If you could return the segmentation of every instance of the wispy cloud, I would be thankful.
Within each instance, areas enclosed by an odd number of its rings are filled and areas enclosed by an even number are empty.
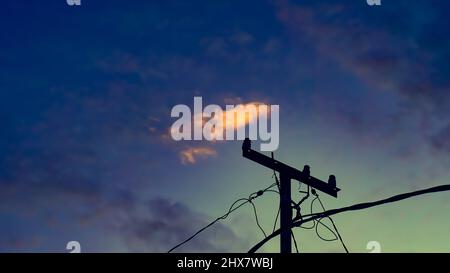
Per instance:
[[[215,121],[214,131],[208,132],[208,137],[212,139],[211,144],[216,144],[222,141],[217,139],[226,139],[224,135],[228,125],[234,132],[247,126],[251,123],[256,123],[260,114],[258,106],[259,105],[264,103],[256,101],[245,103],[244,104],[242,98],[238,97],[230,97],[224,99],[225,104],[242,106],[229,110],[224,110],[210,118],[204,117],[202,113],[193,116],[191,122],[204,125],[209,121]],[[217,156],[218,152],[210,146],[201,146],[197,147],[189,146],[187,148],[183,147],[179,153],[180,159],[182,164],[196,164],[199,158],[204,159]],[[165,144],[173,143],[171,136],[172,130],[177,130],[177,128],[171,128],[161,133],[161,138]],[[268,112],[267,116],[270,120],[270,115]],[[222,134],[220,138],[218,134]]]
[[[448,29],[443,27],[448,19],[442,9],[437,9],[424,2],[413,5],[400,4],[394,7],[386,7],[378,13],[374,13],[366,6],[357,4],[353,1],[334,3],[316,3],[312,5],[301,5],[288,1],[277,1],[278,19],[293,33],[311,45],[324,57],[334,61],[361,81],[376,90],[391,92],[397,96],[401,104],[397,105],[402,119],[406,119],[418,112],[417,127],[427,124],[428,129],[416,133],[423,134],[423,139],[434,140],[428,142],[428,146],[442,143],[446,140],[436,140],[445,130],[450,121],[449,111],[450,107],[450,81],[448,77],[449,67],[448,63],[449,57],[447,47],[449,43]],[[416,13],[423,13],[421,20],[412,20]],[[355,111],[356,118],[361,118],[361,114]],[[437,37],[430,40],[430,32]],[[362,122],[370,123],[372,121],[361,119]],[[436,136],[430,136],[433,132],[438,132]]]
[[[204,158],[215,157],[217,156],[217,151],[210,147],[205,147],[207,146],[203,147],[189,147],[180,151],[180,153],[179,153],[182,164],[196,164],[199,158],[206,159]]]
[[[123,238],[129,250],[133,252],[150,251],[164,252],[187,238],[210,221],[206,216],[192,210],[185,205],[165,199],[160,198],[151,200],[144,204],[142,213],[138,213],[138,210],[128,212],[124,218],[118,222],[115,229],[119,236]],[[238,237],[231,229],[223,224],[219,223],[210,229],[184,246],[176,251],[181,252],[228,252],[247,247],[247,243],[243,239]]]

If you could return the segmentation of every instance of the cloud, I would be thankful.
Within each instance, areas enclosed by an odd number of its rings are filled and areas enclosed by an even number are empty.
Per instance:
[[[212,220],[205,216],[191,210],[187,206],[177,202],[173,202],[162,198],[158,198],[149,201],[143,204],[143,210],[139,212],[136,209],[128,212],[126,217],[116,222],[114,229],[122,238],[130,251],[135,252],[149,251],[154,252],[166,252],[172,247],[183,241]],[[230,228],[219,222],[182,247],[177,250],[177,252],[229,252],[247,248],[248,244],[243,239],[238,237]]]
[[[215,144],[222,141],[217,139],[220,133],[221,139],[225,139],[225,132],[228,125],[230,122],[234,132],[245,127],[251,123],[257,124],[258,118],[260,114],[258,106],[264,103],[256,101],[245,103],[242,102],[242,98],[238,97],[230,97],[224,99],[225,104],[238,105],[243,107],[238,107],[228,110],[224,110],[209,119],[204,117],[202,113],[193,116],[191,123],[204,124],[210,120],[215,120],[216,124],[213,131],[207,133],[210,135],[208,137],[212,139],[211,143]],[[188,147],[182,148],[179,154],[182,164],[193,164],[197,163],[197,159],[200,158],[217,157],[217,151],[210,147],[204,147]],[[171,139],[171,133],[177,133],[178,128],[172,126],[171,128],[160,134],[162,141],[167,144],[170,144]],[[270,120],[270,114],[266,115]]]
[[[256,123],[258,120],[260,112],[259,111],[258,105],[263,104],[259,102],[250,102],[245,104],[241,103],[234,105],[243,107],[236,107],[232,109],[222,111],[218,114],[213,116],[210,120],[221,121],[218,125],[215,126],[215,130],[212,132],[208,132],[211,138],[216,140],[220,134],[224,140],[224,133],[225,135],[226,126],[232,126],[233,130],[236,131],[252,123]],[[200,114],[193,117],[194,121],[204,124],[209,120],[202,115],[204,114]],[[269,114],[267,118],[270,118]],[[229,125],[230,122],[233,125]]]
[[[65,252],[65,243],[74,239],[80,241],[83,252],[166,252],[171,248],[184,240],[211,222],[213,218],[190,209],[187,205],[160,197],[144,200],[129,192],[115,192],[114,198],[108,198],[103,194],[98,194],[95,202],[89,202],[81,195],[73,195],[69,198],[64,198],[64,192],[60,191],[51,194],[46,194],[45,197],[50,206],[44,207],[42,203],[44,196],[33,196],[24,192],[28,203],[22,207],[10,207],[9,213],[15,212],[14,217],[9,217],[7,222],[2,225],[0,236],[0,252]],[[234,252],[246,250],[251,245],[248,240],[239,236],[229,227],[219,221],[193,240],[178,249],[177,252]],[[30,191],[38,194],[38,187]],[[25,213],[29,214],[25,217],[19,217]],[[36,203],[36,199],[41,199],[40,203]],[[31,231],[26,227],[34,227]],[[30,205],[38,208],[29,208]],[[27,226],[22,225],[28,222]]]
[[[193,164],[197,163],[198,158],[200,158],[204,159],[210,157],[216,157],[217,155],[217,151],[210,147],[188,147],[188,148],[181,150],[179,153],[182,164]]]
[[[449,125],[441,130],[436,134],[431,137],[431,143],[434,145],[432,146],[438,150],[438,151],[450,153],[450,123]]]
[[[252,55],[248,48],[254,40],[254,38],[252,34],[245,32],[240,31],[229,34],[231,35],[208,37],[202,38],[200,44],[204,47],[206,55],[215,58],[224,58],[229,61],[236,62],[242,61],[248,59]]]
[[[233,129],[236,130],[245,126],[252,122],[254,122],[258,119],[259,115],[259,107],[257,106],[264,104],[263,102],[256,101],[245,103],[242,102],[242,98],[238,97],[232,98],[225,98],[224,101],[227,105],[232,105],[235,107],[229,110],[224,110],[225,107],[223,107],[221,112],[214,116],[210,118],[205,117],[202,112],[193,116],[191,123],[196,123],[204,125],[208,120],[215,120],[222,121],[223,126],[226,126],[228,121],[229,122],[233,123]],[[223,130],[223,127],[218,127],[219,131]],[[177,127],[172,129],[176,132]],[[267,116],[270,118],[270,115]],[[243,107],[236,107],[241,106]]]
[[[408,119],[414,113],[419,112],[418,124],[428,123],[432,130],[423,130],[418,133],[433,141],[427,143],[435,146],[438,136],[426,136],[431,131],[436,131],[436,124],[448,123],[450,119],[450,80],[447,75],[450,71],[448,46],[450,45],[450,34],[448,28],[443,27],[447,19],[446,11],[449,5],[440,1],[439,5],[424,1],[409,5],[399,1],[392,5],[386,5],[376,13],[365,5],[358,5],[353,1],[344,1],[332,4],[323,2],[306,5],[301,5],[282,0],[277,2],[277,17],[295,37],[312,45],[322,57],[332,60],[374,89],[391,92],[399,97],[398,112],[402,119]],[[361,121],[370,123],[370,119]],[[361,115],[357,111],[354,115]],[[419,19],[418,14],[422,15]]]
[[[0,238],[0,249],[11,250],[11,249],[18,250],[23,249],[21,250],[28,249],[32,249],[41,246],[42,244],[39,239],[39,238],[34,237],[26,238],[14,238],[8,237],[6,238]]]
[[[109,240],[115,240],[116,246],[109,250],[109,245],[98,244],[93,237],[86,241],[87,250],[104,251],[137,252],[166,252],[174,246],[188,238],[201,228],[210,223],[214,219],[193,210],[185,204],[160,197],[142,200],[132,194],[126,193],[106,202],[85,214],[82,220],[84,226],[102,233]],[[177,249],[177,252],[227,252],[244,250],[249,248],[250,242],[244,238],[239,237],[232,229],[223,223],[217,222],[188,243]]]

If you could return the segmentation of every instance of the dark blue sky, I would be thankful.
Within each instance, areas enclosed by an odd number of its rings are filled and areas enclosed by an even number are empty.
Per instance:
[[[278,157],[295,165],[311,164],[317,175],[325,178],[331,172],[336,173],[343,195],[339,200],[329,200],[334,207],[432,185],[448,183],[450,160],[450,27],[447,12],[450,8],[448,1],[420,1],[383,0],[381,7],[369,7],[364,0],[296,1],[85,1],[78,7],[68,6],[64,0],[38,1],[5,1],[0,11],[0,251],[64,251],[67,241],[78,240],[85,251],[165,251],[210,220],[221,214],[236,197],[247,195],[271,182],[270,173],[247,162],[240,157],[240,143],[175,142],[166,137],[171,124],[170,109],[177,104],[192,104],[194,95],[201,95],[207,103],[223,105],[228,101],[264,101],[280,105],[281,139]],[[355,251],[365,251],[366,242],[377,239],[390,251],[449,251],[449,240],[422,240],[425,220],[437,235],[450,227],[450,222],[444,213],[429,214],[436,207],[449,210],[449,198],[442,195],[388,210],[337,218]],[[248,224],[252,211],[248,209],[186,247],[183,251],[244,251],[259,238]],[[330,245],[305,238],[304,251],[336,251],[340,244]],[[261,202],[266,228],[272,224],[276,198]],[[182,160],[185,153],[194,153],[195,162],[188,164]],[[276,251],[276,245],[267,247],[266,251]],[[210,153],[193,152],[198,147]],[[375,221],[386,229],[372,227]],[[413,217],[411,207],[418,213]]]

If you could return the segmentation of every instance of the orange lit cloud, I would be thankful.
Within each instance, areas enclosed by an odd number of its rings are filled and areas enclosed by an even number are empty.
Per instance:
[[[182,164],[194,164],[196,163],[198,158],[216,157],[217,155],[217,151],[209,147],[190,147],[179,152]]]
[[[235,132],[239,129],[247,126],[251,123],[256,123],[260,114],[259,109],[259,105],[266,104],[258,101],[254,101],[243,104],[241,98],[232,98],[225,101],[227,105],[234,105],[234,109],[227,110],[224,106],[221,111],[214,114],[213,117],[207,117],[203,116],[203,113],[191,116],[191,128],[193,129],[194,124],[201,124],[202,127],[210,120],[222,121],[215,125],[212,132],[208,132],[212,138],[213,143],[221,140],[217,136],[221,135],[225,138],[225,131],[229,128]],[[215,149],[207,146],[194,147],[190,146],[178,152],[182,164],[188,165],[189,164],[196,164],[199,159],[204,159],[212,157],[217,157],[218,153]],[[173,139],[171,137],[174,128],[170,128],[160,136],[166,141]],[[270,111],[270,105],[268,110]]]
[[[211,132],[211,136],[215,139],[217,138],[217,135],[223,133],[227,125],[228,126],[232,126],[233,130],[238,130],[238,129],[246,126],[250,123],[256,122],[258,118],[259,113],[258,109],[258,105],[264,104],[260,102],[251,102],[244,104],[241,103],[241,101],[234,101],[238,103],[238,104],[234,106],[243,106],[241,107],[237,107],[232,110],[224,110],[218,115],[211,118],[211,119],[220,120],[222,121],[222,126],[216,126],[215,132]],[[194,121],[199,122],[201,119],[201,124],[205,124],[209,119],[204,117],[203,118],[202,114],[194,116]],[[256,112],[252,113],[251,109],[256,107]]]
[[[215,131],[211,132],[211,136],[215,141],[218,135],[224,132],[228,125],[230,127],[235,131],[246,126],[251,123],[256,122],[260,113],[258,106],[264,104],[264,103],[256,101],[243,104],[241,98],[232,98],[230,99],[226,99],[227,104],[230,103],[236,107],[231,110],[226,110],[224,107],[219,114],[216,114],[211,118],[203,116],[203,113],[193,115],[192,120],[192,127],[195,124],[201,124],[202,127],[210,120],[217,120],[222,122],[215,126]],[[165,132],[162,136],[163,139],[167,139],[170,135],[175,133],[176,128],[169,128],[168,132]]]

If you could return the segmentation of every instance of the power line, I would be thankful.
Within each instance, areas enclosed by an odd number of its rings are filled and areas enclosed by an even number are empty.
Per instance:
[[[273,226],[273,231],[271,232],[275,231],[278,220],[280,214],[281,208],[280,204],[279,204],[277,212]],[[278,189],[278,193],[280,190],[280,183],[277,175],[275,170],[273,170],[273,176],[271,176],[275,178],[275,181]],[[275,153],[271,152],[271,158],[274,159],[274,154]]]
[[[410,198],[421,195],[446,191],[450,191],[450,184],[442,185],[420,190],[400,194],[383,199],[372,202],[360,203],[345,207],[343,207],[326,211],[325,212],[306,215],[303,217],[309,217],[306,219],[297,219],[292,223],[291,227],[298,227],[308,222],[313,221],[319,218],[323,218],[329,216],[341,213],[350,211],[354,211],[366,209],[377,206],[395,202]],[[281,234],[281,229],[279,229],[274,232],[253,246],[247,253],[254,253],[261,247],[266,243],[277,236]]]
[[[318,237],[322,240],[328,242],[338,240],[338,237],[336,233],[327,225],[321,222],[323,218],[319,218],[318,220],[314,220],[313,223],[313,227],[311,228],[315,228],[315,232]],[[335,238],[332,239],[328,239],[321,236],[318,230],[319,226],[319,224],[326,228],[327,229],[333,234]],[[314,190],[313,195],[317,196],[311,201],[310,208],[310,213],[313,214],[313,210],[314,202],[319,199],[319,198],[316,192]]]
[[[301,193],[306,193],[306,194],[298,203],[294,203],[294,207],[297,211],[297,216],[300,216],[300,207],[303,202],[309,198],[310,194],[310,187],[311,186],[307,185],[307,191],[302,191],[301,188],[301,182],[299,182],[298,192]],[[274,232],[277,224],[281,209],[281,207],[279,204],[278,208],[274,223],[272,232]],[[294,242],[294,245],[297,253],[299,253],[298,246],[294,233],[291,230],[291,235]],[[271,177],[274,177],[279,191],[280,189],[280,183],[278,179],[278,177],[274,169],[273,172],[273,176]],[[271,156],[271,158],[274,159],[274,154],[272,151]],[[303,228],[310,229],[309,227],[305,227]],[[310,228],[314,228],[314,224],[313,222],[313,227]]]
[[[292,188],[291,181],[296,180],[328,194],[333,197],[337,197],[337,193],[341,190],[336,185],[336,179],[334,175],[330,175],[327,182],[310,175],[310,165],[304,165],[303,170],[300,170],[274,159],[274,155],[272,152],[270,157],[251,148],[251,139],[246,137],[242,145],[242,156],[267,168],[271,169],[274,173],[276,181],[279,186],[280,200],[280,227],[281,231],[280,242],[280,253],[292,253],[292,234],[291,232],[293,219],[292,210],[293,208],[292,203],[297,211],[297,215],[294,219],[301,217],[300,208],[300,204],[309,197],[305,197],[298,203],[293,202],[291,192]],[[278,181],[275,171],[280,174],[280,181]],[[305,193],[308,195],[309,191]]]
[[[281,208],[280,207],[279,205],[278,208],[278,209],[275,220],[273,227],[273,231],[271,232],[274,232],[276,228],[276,224],[277,224]]]
[[[262,232],[265,238],[266,236],[267,238],[267,235],[261,225],[260,225],[258,216],[256,207],[254,203],[249,199],[249,203],[252,205],[253,209],[256,222],[257,225]]]
[[[292,240],[293,238],[295,249],[296,249],[296,253],[299,253],[299,251],[296,239],[294,234],[292,230],[291,229]]]
[[[337,236],[339,239],[343,247],[347,254],[348,253],[349,253],[348,249],[345,244],[333,220],[329,215],[327,218],[330,219],[331,222],[337,234]],[[321,200],[320,199],[318,194],[316,193],[317,198],[324,212],[326,211],[326,210]]]
[[[228,211],[228,212],[221,216],[217,218],[213,221],[196,232],[188,238],[182,242],[178,244],[169,250],[168,253],[170,253],[193,239],[199,234],[219,221],[227,218],[230,214],[244,205],[248,203],[250,203],[254,206],[255,217],[258,225],[261,229],[266,237],[266,235],[264,231],[259,224],[259,221],[257,215],[256,208],[252,201],[253,199],[257,198],[276,185],[276,183],[274,183],[262,190],[253,193],[249,195],[249,198],[240,198],[233,202]],[[244,201],[244,202],[235,207],[234,206],[240,201]]]
[[[277,222],[278,222],[278,219],[280,214],[281,208],[280,204],[279,204],[277,212],[274,223],[273,227],[273,231],[271,232],[275,231]],[[273,171],[273,177],[275,178],[276,184],[278,188],[279,191],[280,189],[280,185],[277,175],[275,171]],[[273,159],[273,151],[271,154]]]

